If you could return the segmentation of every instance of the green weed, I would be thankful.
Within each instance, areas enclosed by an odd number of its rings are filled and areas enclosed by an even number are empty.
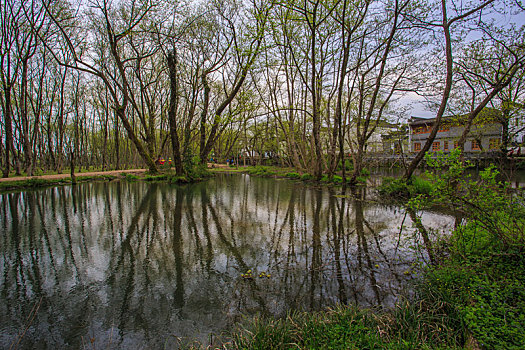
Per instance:
[[[291,173],[287,173],[286,172],[285,177],[292,179],[300,179],[301,177],[301,175],[299,173],[295,172],[289,172]]]
[[[308,173],[303,173],[305,174],[301,175],[301,180],[304,181],[309,181],[314,179],[314,176]]]

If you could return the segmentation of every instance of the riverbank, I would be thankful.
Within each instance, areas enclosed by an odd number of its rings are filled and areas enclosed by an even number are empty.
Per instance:
[[[60,174],[50,174],[30,177],[28,176],[21,176],[5,178],[0,178],[0,191],[21,190],[42,187],[56,186],[68,184],[72,182],[70,174],[66,173]],[[106,180],[111,180],[119,178],[126,178],[126,176],[142,176],[146,173],[146,169],[129,169],[125,170],[102,171],[92,172],[76,173],[76,182],[84,182]]]
[[[244,173],[252,176],[276,178],[280,178],[293,180],[297,180],[305,182],[329,185],[336,185],[343,184],[343,179],[340,173],[334,174],[331,178],[327,175],[323,175],[319,181],[316,181],[312,174],[305,172],[300,173],[296,169],[289,167],[265,166],[258,165],[256,166],[240,166],[236,167],[225,165],[214,165],[216,166],[208,170],[217,173]],[[362,175],[357,178],[358,184],[365,184],[370,174],[368,170],[364,169]]]
[[[212,170],[212,165],[211,163],[204,167],[196,166],[192,172],[186,176],[179,177],[175,175],[172,169],[162,169],[158,174],[154,175],[149,174],[147,169],[134,169],[101,171],[91,171],[75,173],[75,182],[83,182],[121,179],[129,180],[164,181],[171,183],[185,183],[197,181],[209,176],[208,170]],[[22,190],[43,187],[58,186],[72,183],[71,175],[68,171],[60,174],[47,174],[35,176],[14,176],[6,178],[0,178],[0,191]],[[225,169],[229,166],[223,165],[214,165],[215,170]]]
[[[525,344],[525,200],[523,192],[509,191],[509,185],[496,180],[498,173],[493,166],[480,172],[480,179],[473,181],[465,171],[465,166],[458,157],[451,155],[430,162],[436,172],[427,174],[430,185],[401,188],[410,197],[406,205],[424,240],[415,249],[424,249],[429,253],[430,263],[416,282],[414,297],[398,304],[392,309],[361,309],[345,306],[319,313],[299,313],[280,320],[256,318],[232,334],[231,349],[308,348],[357,349],[524,349]],[[424,228],[417,212],[436,203],[448,208],[461,217],[450,237],[429,239],[430,232]],[[383,191],[398,194],[400,187],[398,181],[384,184]],[[419,187],[424,187],[427,193],[423,195],[417,194]]]

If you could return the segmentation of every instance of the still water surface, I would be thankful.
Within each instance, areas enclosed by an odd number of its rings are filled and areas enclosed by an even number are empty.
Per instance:
[[[290,310],[316,310],[339,303],[392,306],[400,295],[407,292],[416,270],[414,264],[426,256],[413,249],[414,239],[419,239],[410,219],[402,208],[368,200],[365,190],[353,194],[348,190],[309,187],[286,180],[255,178],[244,175],[223,175],[202,183],[184,186],[130,182],[91,183],[0,195],[0,348],[8,348],[19,341],[19,349],[105,348],[117,349],[176,348],[181,338],[184,343],[196,338],[205,346],[211,334],[219,334],[247,315],[259,314],[281,316]],[[453,218],[435,213],[424,213],[423,223],[438,232],[447,232],[453,225]],[[253,272],[252,280],[242,277],[250,268]],[[269,273],[270,277],[258,277],[261,272]]]

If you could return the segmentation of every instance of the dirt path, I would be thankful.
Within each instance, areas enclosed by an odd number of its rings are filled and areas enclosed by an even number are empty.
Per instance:
[[[93,172],[75,173],[76,177],[89,176],[112,175],[117,176],[123,173],[142,174],[148,169],[129,169],[127,170],[119,170],[107,171]],[[33,179],[55,180],[59,179],[70,178],[70,173],[59,174],[36,176],[31,177],[27,176],[22,176],[6,178],[0,178],[0,182],[6,182]]]

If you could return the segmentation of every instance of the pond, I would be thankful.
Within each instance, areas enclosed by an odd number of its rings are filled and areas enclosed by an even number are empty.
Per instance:
[[[420,238],[404,208],[371,201],[373,190],[350,191],[339,188],[317,188],[286,180],[258,178],[236,174],[224,174],[201,183],[183,186],[120,181],[90,183],[0,195],[0,348],[9,348],[12,343],[27,349],[87,348],[138,349],[177,348],[179,342],[187,343],[194,339],[205,345],[246,316],[261,315],[283,316],[291,310],[317,310],[340,303],[367,306],[375,305],[392,306],[399,297],[410,293],[410,281],[416,278],[418,264],[426,259],[426,254],[413,247]],[[428,212],[423,214],[423,223],[437,232],[449,232],[455,222],[451,216]]]

